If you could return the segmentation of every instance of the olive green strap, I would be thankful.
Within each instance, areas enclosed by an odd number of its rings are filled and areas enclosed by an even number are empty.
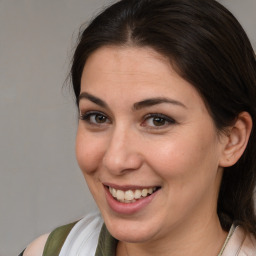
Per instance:
[[[75,222],[73,223],[56,228],[55,230],[51,232],[46,242],[45,247],[43,252],[43,256],[58,256],[64,243],[66,239],[66,238],[71,230],[77,222]]]
[[[25,249],[18,255],[19,256],[23,256]]]
[[[104,223],[103,225],[99,236],[98,245],[96,251],[95,256],[115,256],[116,254],[116,249],[118,241],[110,234],[105,225]]]

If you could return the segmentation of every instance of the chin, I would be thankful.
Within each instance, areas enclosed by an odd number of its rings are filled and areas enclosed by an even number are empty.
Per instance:
[[[109,222],[107,221],[105,222],[108,230],[112,236],[116,238],[117,240],[130,243],[143,243],[152,240],[158,232],[158,231],[154,229],[151,225],[144,223],[140,221],[123,220],[121,221],[113,221]]]
[[[147,233],[147,234],[141,232],[137,230],[136,232],[127,230],[124,233],[124,230],[114,230],[112,231],[114,232],[110,231],[111,235],[117,239],[117,240],[129,243],[144,243],[148,241],[152,240],[152,238],[151,234]]]

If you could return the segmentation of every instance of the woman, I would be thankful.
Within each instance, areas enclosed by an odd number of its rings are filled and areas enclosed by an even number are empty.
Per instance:
[[[256,159],[256,126],[256,64],[254,52],[244,30],[230,12],[214,0],[123,0],[111,6],[93,20],[81,35],[74,55],[71,73],[73,87],[79,112],[76,153],[78,162],[93,196],[102,215],[92,214],[77,222],[57,229],[49,235],[44,235],[28,246],[23,255],[150,255],[256,255],[256,221],[254,211],[253,194],[255,183]]]

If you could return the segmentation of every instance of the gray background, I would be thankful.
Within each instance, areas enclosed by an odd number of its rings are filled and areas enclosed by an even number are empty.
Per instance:
[[[32,240],[39,235],[50,231],[56,226],[70,222],[79,218],[96,208],[87,189],[82,175],[76,163],[75,154],[75,136],[77,121],[77,115],[73,97],[67,86],[63,86],[68,70],[73,48],[80,25],[86,21],[111,2],[106,0],[0,0],[0,146],[0,256],[15,256]],[[256,0],[221,0],[238,18],[248,33],[256,50]]]

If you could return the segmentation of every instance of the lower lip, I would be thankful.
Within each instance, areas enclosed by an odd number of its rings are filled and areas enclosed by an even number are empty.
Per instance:
[[[148,205],[149,205],[158,192],[160,190],[158,190],[152,194],[144,198],[139,199],[132,203],[124,203],[120,202],[113,198],[113,197],[110,193],[108,188],[106,187],[105,186],[106,198],[106,199],[111,209],[115,212],[119,214],[123,214],[128,215],[133,214],[139,211],[140,211]]]

